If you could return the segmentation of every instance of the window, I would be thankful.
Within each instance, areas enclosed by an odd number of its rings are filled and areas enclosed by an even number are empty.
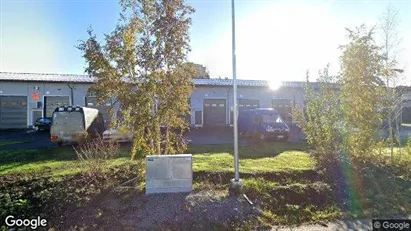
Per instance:
[[[279,115],[275,115],[265,114],[266,115],[262,115],[262,119],[264,123],[283,123],[283,122],[280,116]]]
[[[196,126],[197,125],[201,125],[203,124],[202,119],[202,111],[195,111],[195,119],[194,117],[195,121]]]
[[[70,129],[72,129],[83,130],[84,128],[83,121],[84,123],[84,114],[80,112],[73,111],[71,112],[63,111],[61,112],[56,112],[53,114],[53,118],[52,122],[54,126],[70,127]]]

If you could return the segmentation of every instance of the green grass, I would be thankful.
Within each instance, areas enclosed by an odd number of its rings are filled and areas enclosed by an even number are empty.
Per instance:
[[[265,173],[291,171],[300,171],[313,169],[315,163],[305,150],[306,146],[303,144],[293,144],[282,142],[275,142],[273,143],[264,143],[253,145],[241,146],[239,147],[240,169],[242,173]],[[194,154],[193,167],[194,171],[228,172],[233,172],[233,165],[234,161],[232,145],[202,145],[200,146],[191,146],[187,152]]]
[[[0,151],[0,175],[9,174],[40,173],[53,176],[74,174],[86,170],[77,159],[75,152],[71,147],[65,147],[60,149],[26,150],[6,150]],[[304,150],[304,145],[293,146],[288,143],[267,143],[256,145],[240,146],[240,167],[242,172],[247,173],[255,173],[285,171],[303,170],[312,169],[314,163],[307,153],[300,151],[288,151],[291,150]],[[188,153],[194,153],[194,161],[193,165],[194,171],[227,172],[233,172],[233,164],[232,145],[203,145],[201,146],[190,146]],[[130,155],[130,150],[126,147],[122,147],[119,158],[108,162],[108,166],[126,162]]]
[[[28,143],[28,141],[0,141],[0,147],[4,147],[6,146],[15,144]]]
[[[248,178],[243,180],[243,186],[246,191],[253,190],[259,193],[263,194],[279,185],[279,183],[272,181],[270,181],[260,177],[261,178]]]
[[[13,163],[0,166],[0,175],[11,174],[37,173],[37,174],[41,173],[43,177],[44,176],[63,177],[61,176],[73,175],[81,172],[85,172],[90,168],[80,161],[77,160],[53,161],[41,161],[29,163]],[[108,162],[102,167],[106,168],[116,166],[128,162],[129,158],[122,157]]]
[[[0,151],[0,175],[13,174],[33,174],[31,173],[41,174],[44,176],[52,176],[56,177],[61,176],[72,175],[81,172],[87,171],[88,169],[87,165],[78,160],[75,151],[70,147],[65,147],[60,149],[27,150],[4,150]],[[129,159],[129,151],[126,149],[121,149],[119,158],[107,162],[103,167],[109,167],[118,165],[127,162]]]
[[[314,171],[315,160],[309,155],[304,144],[294,144],[279,142],[263,143],[239,147],[241,177],[244,184],[244,190],[251,200],[257,202],[262,209],[262,213],[255,218],[260,225],[269,227],[273,224],[298,224],[302,222],[329,221],[341,216],[341,211],[334,203],[331,198],[332,190],[329,184]],[[400,172],[392,172],[393,166],[376,167],[374,160],[370,160],[369,166],[362,172],[354,173],[353,182],[349,182],[347,188],[355,192],[352,196],[361,206],[359,210],[348,203],[348,211],[344,211],[344,215],[350,218],[355,217],[371,217],[384,216],[388,214],[411,213],[411,180],[401,176]],[[0,175],[29,174],[35,173],[42,177],[51,176],[57,178],[87,171],[90,166],[78,160],[76,155],[72,148],[18,151],[0,151]],[[187,153],[193,154],[194,190],[212,190],[227,194],[229,181],[233,175],[233,145],[194,145],[189,147]],[[130,151],[128,147],[123,147],[118,158],[106,162],[103,170],[116,166],[129,163]],[[404,151],[400,156],[400,149],[395,148],[395,157],[401,156],[400,162],[411,163],[411,155],[406,155]],[[383,148],[382,155],[389,156],[389,148]],[[328,198],[325,203],[317,202],[322,198]],[[309,175],[314,172],[315,176]]]
[[[240,156],[240,169],[242,173],[268,173],[273,172],[296,171],[311,170],[314,166],[314,161],[307,153],[300,151],[287,151],[272,157],[265,157],[256,159],[254,155],[251,159],[246,154]],[[229,153],[208,153],[206,154],[194,154],[193,167],[194,171],[233,172],[234,157]]]
[[[289,151],[304,151],[308,148],[306,144],[294,144],[283,142],[271,142],[267,143],[261,143],[245,145],[239,145],[239,153],[240,157],[252,158],[273,157],[284,152]],[[188,148],[187,153],[194,154],[203,154],[222,153],[226,153],[233,154],[233,145],[227,145],[193,145]]]

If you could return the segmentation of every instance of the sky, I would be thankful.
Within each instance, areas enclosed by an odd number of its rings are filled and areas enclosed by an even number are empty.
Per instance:
[[[346,42],[346,27],[352,28],[364,23],[370,27],[377,24],[381,15],[390,3],[399,12],[400,22],[398,27],[399,35],[402,39],[400,51],[397,57],[399,62],[398,68],[405,69],[404,76],[408,76],[407,84],[411,84],[411,9],[411,0],[382,1],[372,0],[284,0],[235,0],[237,72],[238,79],[252,79],[276,81],[304,81],[306,70],[310,71],[312,78],[329,63],[331,74],[338,73],[340,51],[338,47]],[[9,72],[84,74],[85,64],[80,51],[74,47],[87,38],[87,28],[91,25],[99,38],[113,30],[119,17],[120,8],[117,0],[0,0],[0,71]],[[207,67],[212,78],[225,77],[232,78],[231,39],[231,0],[186,0],[197,10],[192,16],[192,25],[190,29],[190,42],[192,50],[188,56],[189,60]]]

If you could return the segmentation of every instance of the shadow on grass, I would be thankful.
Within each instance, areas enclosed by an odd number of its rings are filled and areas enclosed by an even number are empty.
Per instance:
[[[3,148],[9,145],[14,145],[18,144],[29,143],[29,141],[1,141],[0,144],[0,148]]]
[[[310,183],[321,180],[321,179],[317,172],[313,170],[306,170],[302,171],[279,172],[261,173],[241,173],[241,179],[255,179],[260,178],[269,181],[277,182],[281,184],[287,184],[293,182],[306,183]],[[217,172],[201,171],[197,171],[193,173],[193,182],[209,182],[216,185],[219,184],[228,186],[230,180],[234,178],[234,173],[230,172]]]
[[[50,149],[28,150],[4,150],[0,151],[0,164],[4,164],[28,162],[45,161],[69,160],[77,159],[75,153],[71,147],[65,147],[58,149]]]
[[[411,179],[407,170],[390,167],[389,165],[379,166],[369,163],[360,167],[346,169],[341,173],[342,175],[339,180],[335,180],[331,183],[335,200],[345,212],[347,218],[359,218],[382,217],[387,218],[411,214]],[[408,173],[408,176],[403,175]]]
[[[75,160],[77,159],[77,155],[74,150],[72,146],[65,146],[55,149],[51,148],[47,149],[27,150],[0,150],[0,165],[6,165],[13,164],[13,166],[17,164],[18,165],[29,163],[47,161],[64,161]],[[130,156],[130,149],[129,145],[120,146],[120,153],[119,157],[125,157]]]
[[[362,187],[360,191],[360,199],[362,207],[362,212],[364,215],[379,216],[396,216],[411,213],[411,179],[401,175],[396,170],[389,167],[384,167],[372,166],[363,172]]]

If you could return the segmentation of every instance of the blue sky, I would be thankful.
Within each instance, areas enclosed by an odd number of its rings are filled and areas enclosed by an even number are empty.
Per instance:
[[[378,18],[389,3],[399,11],[401,21],[398,29],[403,40],[402,51],[398,56],[400,63],[399,67],[405,69],[409,74],[411,67],[411,0],[383,1],[356,1],[290,0],[286,1],[274,0],[236,0],[237,60],[237,76],[242,79],[261,79],[281,81],[286,80],[305,80],[305,70],[315,73],[329,62],[331,66],[331,72],[338,72],[339,45],[345,42],[345,27],[351,27],[365,23],[371,26],[378,23]],[[0,71],[83,74],[85,64],[80,52],[74,47],[79,40],[87,38],[86,30],[91,24],[100,38],[115,27],[120,9],[117,0],[0,0],[1,29],[0,54]],[[231,77],[231,0],[190,0],[188,1],[196,10],[193,16],[193,24],[190,31],[192,51],[189,55],[190,60],[207,66],[212,77]]]

